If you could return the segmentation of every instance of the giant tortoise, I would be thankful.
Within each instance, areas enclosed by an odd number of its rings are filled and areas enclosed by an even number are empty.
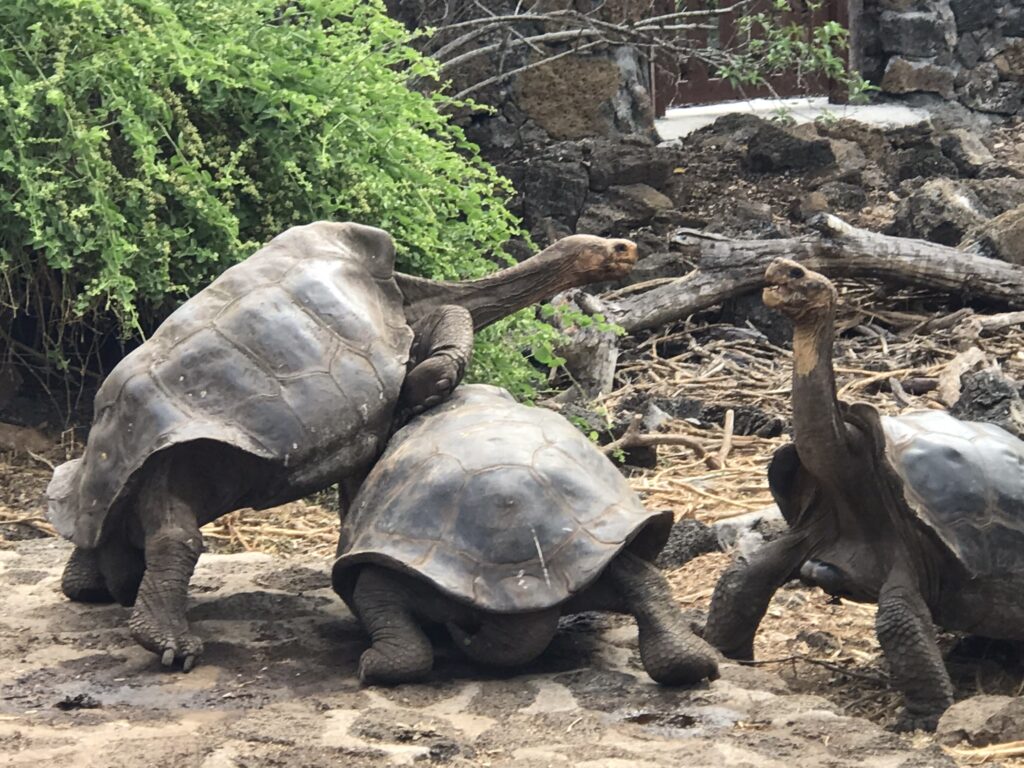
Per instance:
[[[769,486],[790,528],[787,534],[744,559],[740,557],[723,575],[714,592],[705,637],[731,658],[751,659],[753,636],[776,588],[797,575],[837,597],[877,604],[876,633],[895,683],[905,698],[897,728],[932,728],[953,699],[953,688],[937,644],[934,625],[993,638],[1024,639],[1024,443],[995,425],[960,421],[941,411],[910,412],[897,417],[882,416],[869,404],[847,404],[837,400],[832,362],[836,291],[826,278],[792,261],[777,260],[767,269],[764,303],[783,312],[794,322],[792,395],[794,442],[777,450],[768,471]]]
[[[476,662],[513,667],[531,661],[549,645],[560,615],[591,609],[634,614],[639,627],[639,647],[643,665],[652,678],[666,684],[690,683],[717,676],[716,652],[688,628],[660,571],[650,563],[665,544],[673,520],[670,512],[647,512],[614,465],[563,417],[551,411],[519,405],[506,391],[486,385],[463,385],[443,404],[416,418],[394,436],[357,495],[344,524],[332,580],[335,588],[368,630],[373,644],[361,657],[358,676],[366,683],[394,684],[421,678],[432,670],[433,650],[420,622],[445,624],[461,649]]]
[[[473,330],[570,286],[622,276],[637,258],[633,243],[581,235],[564,238],[533,258],[484,278],[458,283],[438,282],[394,273],[395,244],[385,231],[357,224],[320,222],[289,229],[243,262],[232,267],[176,310],[145,343],[124,358],[106,379],[95,397],[94,420],[83,456],[58,467],[48,488],[49,517],[59,532],[76,545],[63,577],[63,591],[72,599],[135,603],[130,625],[133,637],[169,665],[179,658],[187,672],[202,647],[185,620],[187,586],[201,549],[200,526],[242,505],[263,508],[293,500],[335,482],[357,484],[383,448],[397,409],[409,415],[444,398],[459,381],[470,354]]]

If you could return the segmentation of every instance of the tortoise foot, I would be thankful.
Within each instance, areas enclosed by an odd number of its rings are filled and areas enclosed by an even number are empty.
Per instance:
[[[202,641],[191,632],[185,619],[173,620],[161,619],[141,606],[137,605],[128,624],[133,638],[146,649],[160,656],[162,665],[168,667],[181,660],[183,672],[189,672],[193,667],[197,658],[203,651]]]
[[[918,712],[913,712],[904,708],[900,712],[894,725],[893,730],[900,733],[918,731],[934,732],[943,713],[942,711],[926,713]]]
[[[704,679],[714,680],[719,678],[718,656],[712,647],[700,638],[680,627],[678,631],[641,632],[640,649],[642,663],[649,676],[657,682],[664,685],[682,685],[696,683]]]
[[[430,673],[432,666],[432,658],[423,659],[411,654],[386,654],[372,646],[362,654],[358,668],[358,678],[363,685],[394,685],[421,680]]]
[[[113,602],[114,598],[107,586],[103,577],[100,572],[95,551],[75,548],[66,565],[62,575],[61,586],[62,591],[71,601],[93,603],[108,603]]]

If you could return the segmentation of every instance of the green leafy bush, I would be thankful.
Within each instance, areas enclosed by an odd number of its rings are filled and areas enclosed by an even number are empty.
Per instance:
[[[182,300],[286,227],[322,218],[358,221],[388,229],[399,243],[401,269],[448,279],[481,274],[494,267],[489,259],[518,228],[502,203],[510,187],[441,112],[452,105],[443,95],[418,93],[405,87],[408,77],[431,78],[435,65],[410,47],[405,29],[387,17],[379,0],[60,0],[2,0],[0,14],[0,334],[16,326],[19,350],[46,354],[57,369],[82,362],[84,339],[113,331],[127,338],[142,336]],[[491,348],[479,351],[481,370],[491,377],[507,376],[520,391],[534,379],[523,360],[496,347],[507,327],[490,332]]]

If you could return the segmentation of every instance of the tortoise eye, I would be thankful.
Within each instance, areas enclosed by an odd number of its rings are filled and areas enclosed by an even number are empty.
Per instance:
[[[804,277],[804,270],[798,267],[792,267],[789,271],[789,277],[795,279],[799,279]]]

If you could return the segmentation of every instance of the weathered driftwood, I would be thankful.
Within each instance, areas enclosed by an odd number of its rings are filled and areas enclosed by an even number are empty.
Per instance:
[[[552,320],[568,339],[567,343],[560,345],[556,352],[565,359],[564,367],[573,381],[572,389],[564,400],[580,399],[591,400],[603,392],[610,391],[613,387],[619,352],[616,333],[602,329],[596,324],[584,328],[569,324],[569,328],[557,313]],[[592,317],[596,315],[613,316],[613,311],[600,298],[577,289],[572,289],[555,297],[551,303],[556,307],[565,305]]]
[[[766,266],[776,257],[792,258],[828,276],[868,278],[883,282],[942,290],[966,299],[993,302],[1012,308],[1024,308],[1024,268],[926,241],[881,235],[850,226],[831,214],[819,214],[809,222],[820,234],[797,238],[770,240],[733,240],[692,230],[680,230],[674,241],[685,249],[680,260],[698,264],[698,268],[670,282],[661,281],[649,291],[639,293],[636,286],[618,300],[619,308],[613,319],[630,333],[671,323],[760,287]]]

